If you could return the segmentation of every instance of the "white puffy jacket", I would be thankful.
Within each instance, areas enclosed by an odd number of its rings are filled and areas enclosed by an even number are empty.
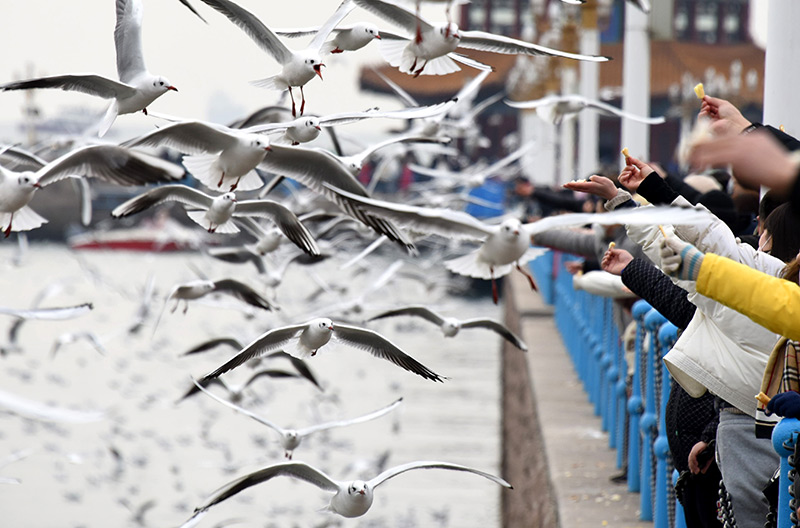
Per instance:
[[[747,317],[696,292],[694,282],[676,281],[677,284],[689,292],[688,299],[698,307],[693,318],[673,347],[664,357],[665,364],[673,377],[691,396],[698,397],[708,390],[742,411],[754,417],[756,413],[756,401],[754,397],[759,391],[767,360],[779,336],[752,321]],[[715,217],[713,221],[705,225],[663,226],[668,235],[673,233],[681,239],[692,244],[703,252],[713,252],[777,277],[786,263],[739,241],[725,223]],[[662,237],[660,230],[653,226],[627,226],[628,236],[641,245],[649,258],[660,265],[660,244]],[[693,206],[681,196],[671,204],[686,207]]]

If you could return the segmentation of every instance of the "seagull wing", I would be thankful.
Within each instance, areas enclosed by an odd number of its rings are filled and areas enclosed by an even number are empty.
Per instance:
[[[523,227],[530,236],[553,228],[577,226],[595,223],[603,225],[625,224],[630,225],[648,225],[669,224],[673,225],[692,224],[700,224],[708,222],[710,213],[704,209],[663,206],[653,207],[643,207],[618,209],[607,213],[575,213],[547,217],[531,223],[524,224]]]
[[[252,306],[266,310],[272,310],[273,306],[263,297],[251,287],[243,283],[233,279],[222,279],[214,282],[214,291],[226,293],[231,295],[243,301]]]
[[[432,25],[421,17],[417,17],[415,13],[399,5],[379,0],[354,0],[358,6],[378,16],[403,28],[411,34],[415,33],[419,24],[420,29],[423,33],[433,29]]]
[[[125,217],[142,211],[156,205],[170,201],[177,201],[190,206],[200,209],[207,209],[211,206],[213,199],[201,191],[192,188],[187,186],[186,185],[165,185],[157,187],[135,197],[117,206],[112,212],[112,216],[116,218]]]
[[[454,99],[446,102],[420,107],[410,107],[392,111],[381,111],[376,108],[361,112],[357,112],[334,114],[320,118],[320,126],[331,126],[347,124],[373,118],[404,119],[420,119],[432,117],[445,113],[453,107],[457,101]]]
[[[458,47],[507,54],[544,55],[594,62],[604,62],[610,60],[609,57],[571,53],[491,33],[480,31],[459,31],[461,38]]]
[[[652,117],[641,116],[632,114],[614,106],[601,101],[586,99],[584,99],[586,105],[596,109],[604,113],[614,115],[623,118],[625,118],[644,123],[651,124],[662,124],[666,120],[664,116]]]
[[[297,358],[283,351],[276,351],[264,357],[283,357],[289,360],[294,368],[298,371],[298,373],[316,386],[321,390],[324,390],[316,378],[303,359]]]
[[[209,248],[208,252],[209,256],[226,262],[240,264],[251,262],[257,269],[259,274],[266,273],[266,268],[262,257],[247,247],[222,247],[220,248]]]
[[[116,24],[114,32],[118,77],[122,82],[127,83],[146,70],[143,57],[142,36],[142,28],[143,8],[141,0],[116,0]]]
[[[414,305],[383,312],[369,319],[370,321],[379,319],[404,315],[408,315],[420,317],[437,325],[440,326],[444,323],[444,319],[442,317],[426,307],[421,305]]]
[[[228,337],[224,337],[220,338],[216,338],[206,341],[195,346],[182,354],[183,355],[189,355],[204,352],[221,345],[227,345],[238,350],[242,350],[243,346],[239,341],[234,338]]]
[[[415,469],[447,469],[474,473],[512,490],[512,485],[503,479],[482,471],[465,466],[446,462],[428,461],[415,461],[393,467],[387,470],[370,480],[368,484],[374,489],[385,481],[404,472]]]
[[[47,161],[30,152],[24,150],[15,146],[5,146],[0,149],[0,165],[18,172],[27,171],[31,171],[35,172],[47,164]]]
[[[446,145],[451,142],[451,138],[443,137],[433,137],[414,135],[406,135],[402,136],[396,136],[380,142],[371,145],[357,154],[345,157],[346,160],[351,160],[360,166],[368,158],[373,154],[384,147],[398,143],[432,143]]]
[[[227,484],[218,490],[202,505],[195,509],[195,515],[211,507],[252,486],[266,481],[278,476],[290,476],[311,483],[324,490],[334,492],[338,490],[338,484],[323,472],[303,462],[287,462],[270,466],[246,475]]]
[[[480,318],[464,320],[461,324],[461,328],[484,328],[489,329],[495,332],[518,348],[524,351],[528,350],[527,345],[516,335],[505,326],[493,320]]]
[[[205,3],[224,15],[232,22],[246,33],[260,48],[274,57],[282,65],[290,61],[294,53],[286,47],[275,34],[252,13],[229,0],[201,0]]]
[[[415,231],[437,234],[445,237],[461,239],[482,239],[492,233],[492,228],[467,213],[443,208],[426,208],[403,204],[393,203],[355,195],[328,185],[329,190],[353,202],[355,207],[366,211],[378,216],[382,216],[396,221]]]
[[[75,318],[85,314],[93,309],[92,303],[84,303],[76,306],[53,308],[17,309],[0,307],[0,314],[8,315],[25,320],[31,319],[44,320],[65,320]]]
[[[390,79],[385,74],[372,67],[372,71],[387,84],[404,103],[409,107],[420,107],[419,103],[406,91],[396,83]]]
[[[132,86],[95,74],[73,74],[52,76],[8,83],[0,86],[0,91],[35,89],[59,89],[67,91],[75,91],[107,99],[131,97],[138,91]]]
[[[323,45],[332,31],[355,7],[351,0],[344,0],[335,11],[316,33],[308,47],[309,49],[319,53]]]
[[[314,27],[296,28],[284,28],[272,30],[276,35],[289,38],[299,38],[314,35],[320,30],[321,26],[312,26]],[[340,27],[333,30],[335,31],[341,31],[349,28]]]
[[[307,324],[301,324],[282,327],[270,330],[263,334],[257,338],[224,364],[215,370],[204,376],[201,381],[218,377],[222,374],[239,366],[248,360],[256,357],[260,357],[282,348],[292,339],[296,337],[306,328]]]
[[[403,399],[402,397],[387,406],[371,413],[354,418],[345,420],[335,421],[328,422],[311,426],[297,430],[298,435],[305,436],[312,433],[324,430],[352,425],[361,423],[375,419],[389,413],[402,403]]]
[[[165,126],[144,135],[122,143],[122,147],[151,146],[163,146],[170,147],[188,154],[216,153],[236,144],[236,136],[224,127],[217,125],[212,125],[198,121],[183,121]]]
[[[256,414],[233,403],[221,398],[205,388],[206,384],[193,379],[193,382],[196,388],[204,393],[211,398],[226,406],[259,422],[271,428],[282,435],[285,433],[285,429],[270,421]]]
[[[339,194],[332,192],[326,183],[359,196],[367,196],[367,192],[344,165],[331,154],[324,150],[273,145],[271,153],[259,164],[260,168],[295,179],[304,185],[336,202],[346,212],[380,234],[386,235],[390,239],[412,249],[414,245],[394,226],[385,220],[360,211],[354,207],[348,199]]]
[[[44,186],[70,176],[95,177],[105,181],[127,186],[169,182],[181,179],[185,173],[184,169],[175,164],[150,155],[113,145],[92,145],[75,150],[60,157],[36,172],[36,179],[40,185]]]
[[[333,332],[338,341],[369,352],[376,357],[387,360],[401,367],[426,379],[434,381],[443,381],[443,378],[414,359],[384,337],[374,331],[353,326],[336,323]]]
[[[530,109],[549,105],[553,105],[563,100],[561,97],[556,95],[550,95],[535,100],[519,101],[515,101],[507,99],[504,101],[509,107],[524,109]]]
[[[286,207],[276,202],[269,200],[247,200],[237,202],[234,216],[260,216],[270,218],[286,236],[291,241],[306,253],[316,256],[320,254],[320,250],[311,234],[293,212]]]

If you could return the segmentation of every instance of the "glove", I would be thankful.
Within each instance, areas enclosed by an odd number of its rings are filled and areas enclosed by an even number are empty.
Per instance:
[[[787,391],[776,395],[771,398],[766,408],[770,413],[774,413],[780,416],[791,418],[800,418],[800,393],[793,391]]]
[[[682,241],[675,237],[669,237],[662,240],[661,245],[661,268],[668,275],[684,280],[696,281],[698,277],[704,254],[691,244]]]

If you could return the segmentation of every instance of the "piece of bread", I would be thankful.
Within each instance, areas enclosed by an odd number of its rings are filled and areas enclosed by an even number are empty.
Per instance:
[[[694,87],[694,91],[698,99],[702,99],[705,95],[703,84],[704,83],[699,83]]]

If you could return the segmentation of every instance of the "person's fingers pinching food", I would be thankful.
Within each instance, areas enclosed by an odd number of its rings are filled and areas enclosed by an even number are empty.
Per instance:
[[[669,275],[682,280],[689,280],[693,281],[697,280],[704,254],[691,244],[682,241],[675,237],[671,236],[666,238],[662,239],[660,253],[662,270]]]

